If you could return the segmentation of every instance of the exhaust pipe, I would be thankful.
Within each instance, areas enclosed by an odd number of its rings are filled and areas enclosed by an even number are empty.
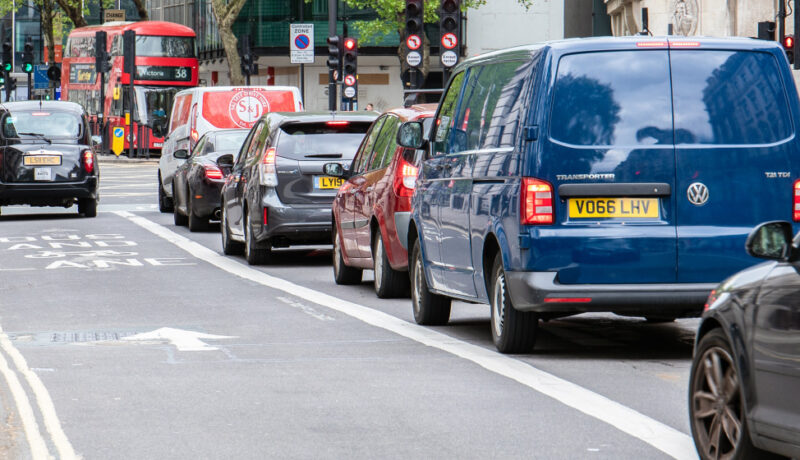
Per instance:
[[[220,220],[221,218],[221,209],[215,209],[213,213],[213,216],[215,220]]]

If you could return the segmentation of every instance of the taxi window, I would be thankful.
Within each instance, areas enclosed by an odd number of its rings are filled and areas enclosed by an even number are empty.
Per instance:
[[[43,109],[39,111],[24,112],[16,111],[4,116],[2,123],[4,137],[11,138],[78,138],[82,132],[82,120],[79,114],[64,112],[54,112]]]

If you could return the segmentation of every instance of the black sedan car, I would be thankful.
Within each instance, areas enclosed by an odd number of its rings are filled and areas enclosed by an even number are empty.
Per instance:
[[[86,115],[82,107],[76,103],[56,101],[26,101],[22,102],[10,102],[0,105],[0,194],[0,206],[17,205],[70,207],[77,202],[79,214],[95,218],[97,210],[99,173],[94,149],[97,139],[93,141],[89,131]]]
[[[244,253],[249,264],[260,264],[268,261],[272,248],[316,244],[331,244],[331,206],[343,179],[327,176],[322,172],[325,162],[338,161],[349,166],[366,132],[379,114],[374,112],[310,112],[288,113],[275,112],[263,116],[253,127],[243,145],[230,175],[226,176],[222,192],[222,206],[221,227],[223,252],[227,254]]]
[[[190,154],[185,150],[176,150],[173,154],[176,159],[186,159],[176,170],[173,180],[174,221],[176,225],[188,225],[190,231],[199,231],[207,228],[210,219],[220,219],[220,193],[225,175],[230,172],[234,159],[248,133],[247,129],[209,131],[201,137]]]
[[[772,260],[740,272],[725,281],[710,295],[697,336],[690,380],[689,404],[691,430],[701,459],[759,459],[785,456],[800,458],[800,314],[800,234],[792,240],[792,225],[788,222],[769,222],[760,225],[749,236],[746,246],[748,253],[756,257]]]

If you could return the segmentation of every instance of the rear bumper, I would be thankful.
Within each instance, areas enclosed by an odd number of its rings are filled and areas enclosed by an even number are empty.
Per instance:
[[[61,183],[51,182],[11,184],[7,183],[0,183],[0,205],[28,204],[39,205],[48,205],[53,202],[79,198],[97,198],[97,177],[90,177],[83,181],[77,182],[65,182]]]
[[[215,211],[220,210],[221,196],[222,181],[209,183],[204,181],[193,185],[192,193],[195,195],[202,195],[202,198],[193,197],[192,201],[193,211],[197,217],[213,217]]]
[[[274,246],[279,246],[293,244],[331,244],[332,212],[330,204],[313,205],[269,206],[278,204],[271,200],[263,205],[267,208],[267,225],[263,226],[263,213],[261,217],[262,228],[255,238],[260,242],[270,240]]]
[[[556,272],[506,272],[506,280],[514,307],[519,310],[543,313],[576,312],[606,312],[627,313],[645,316],[699,316],[710,291],[716,287],[717,283],[619,284],[563,285],[556,282]]]

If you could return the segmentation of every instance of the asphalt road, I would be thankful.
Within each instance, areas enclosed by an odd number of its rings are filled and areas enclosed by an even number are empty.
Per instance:
[[[250,268],[242,258],[222,256],[218,229],[195,234],[172,224],[172,215],[159,213],[156,206],[156,163],[103,162],[101,166],[101,201],[97,218],[78,218],[76,209],[3,207],[0,227],[0,458],[170,459],[221,458],[565,458],[611,459],[696,458],[689,434],[686,395],[696,319],[658,325],[612,315],[583,315],[543,323],[534,353],[504,357],[493,349],[487,306],[455,303],[449,326],[423,328],[414,324],[409,299],[380,300],[373,294],[370,271],[358,287],[334,285],[328,247],[283,251],[271,265]]]

